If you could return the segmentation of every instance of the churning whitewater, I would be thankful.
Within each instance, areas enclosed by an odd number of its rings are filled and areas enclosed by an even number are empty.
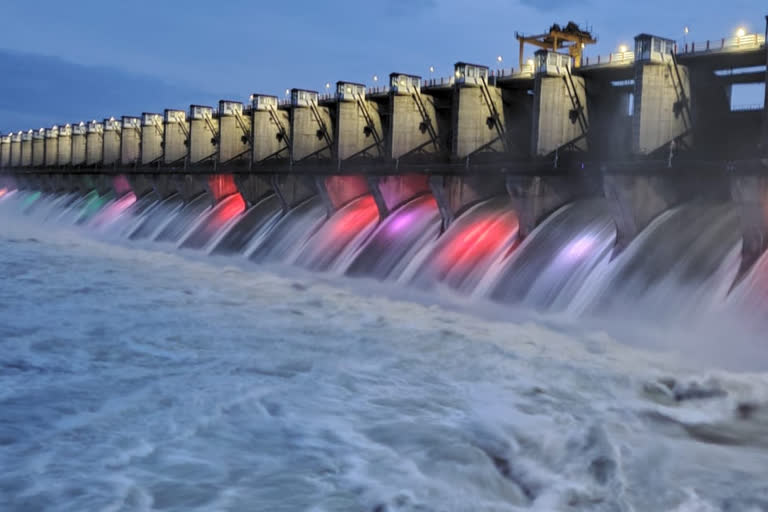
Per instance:
[[[247,219],[243,206],[231,200],[202,216],[202,205],[129,199],[100,201],[94,196],[41,199],[28,192],[12,192],[0,199],[0,266],[4,280],[0,292],[0,510],[347,511],[522,511],[587,510],[610,511],[743,511],[768,509],[768,374],[709,370],[689,355],[739,353],[738,331],[711,329],[711,338],[689,329],[638,330],[626,313],[577,328],[567,316],[543,317],[525,311],[526,304],[578,315],[603,305],[615,311],[611,296],[629,295],[643,263],[665,256],[652,248],[696,211],[674,211],[645,236],[649,245],[629,249],[621,261],[611,262],[608,253],[613,238],[601,204],[577,204],[553,217],[519,248],[515,243],[516,220],[494,203],[480,205],[435,244],[438,219],[433,202],[423,198],[405,208],[418,225],[405,248],[386,243],[388,235],[403,228],[395,217],[376,227],[369,202],[358,202],[328,222],[317,221],[319,205],[312,202],[285,216],[262,214],[249,225],[217,220],[228,207]],[[736,242],[723,235],[734,221],[731,211],[719,210],[700,222],[710,222],[697,242],[718,254],[693,255],[652,277],[666,287],[648,288],[649,304],[664,290],[696,298],[732,279]],[[430,271],[442,285],[423,285],[430,292],[411,296],[367,279],[328,279],[328,273],[284,272],[264,264],[272,258],[298,262],[305,268],[393,278],[393,283],[419,285]],[[768,264],[764,260],[729,302],[756,311]],[[172,250],[145,241],[165,239],[193,248],[234,247],[244,258]],[[516,294],[499,284],[517,269],[529,294]],[[466,231],[479,227],[494,237],[465,247]],[[762,346],[746,358],[759,371],[768,366]],[[327,248],[307,233],[328,235],[342,231]],[[538,245],[554,256],[545,262],[529,256]],[[266,231],[280,234],[281,244],[263,244]],[[119,226],[120,239],[103,240]],[[731,313],[720,307],[719,326]],[[686,288],[685,277],[703,284]],[[588,275],[604,276],[590,285]]]

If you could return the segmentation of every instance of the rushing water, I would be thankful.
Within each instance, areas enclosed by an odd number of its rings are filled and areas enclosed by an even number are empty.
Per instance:
[[[610,254],[614,233],[601,203],[577,203],[559,211],[521,244],[516,239],[517,219],[498,199],[469,211],[440,237],[436,207],[428,196],[404,205],[385,222],[375,225],[367,198],[331,217],[316,199],[286,213],[273,201],[260,205],[264,221],[232,199],[213,208],[203,201],[184,206],[177,200],[49,196],[11,191],[0,197],[0,341],[0,510],[467,511],[581,510],[744,511],[768,509],[768,375],[710,370],[688,357],[688,347],[715,347],[723,356],[746,349],[737,342],[748,335],[729,323],[726,332],[693,330],[692,325],[657,330],[624,314],[619,325],[535,316],[507,303],[538,309],[582,302],[598,310],[611,289],[626,302],[634,290],[642,295],[645,315],[657,314],[645,304],[690,298],[689,316],[699,311],[724,326],[746,304],[753,319],[765,314],[768,261],[765,256],[727,297],[739,243],[732,235],[736,214],[728,206],[689,205],[663,215],[621,255]],[[205,250],[176,252],[129,240],[158,238],[163,231],[177,244]],[[325,275],[263,266],[270,261],[330,269]],[[400,282],[398,290],[366,280],[329,277],[343,272]],[[746,358],[762,371],[768,364],[762,345]],[[243,257],[203,256],[230,243]],[[430,278],[440,286],[410,298],[398,293],[417,289]],[[319,240],[339,231],[345,235],[326,247]],[[515,275],[529,284],[512,293]],[[446,262],[433,276],[428,261]],[[476,261],[486,270],[467,269],[467,261]],[[693,225],[699,236],[681,233]]]

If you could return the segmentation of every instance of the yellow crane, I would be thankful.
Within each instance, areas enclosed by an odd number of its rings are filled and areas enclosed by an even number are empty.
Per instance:
[[[573,22],[569,22],[564,28],[557,24],[553,24],[547,33],[531,36],[527,36],[516,32],[515,36],[519,43],[519,63],[520,69],[523,69],[524,50],[525,44],[530,44],[545,49],[556,51],[560,49],[567,48],[569,55],[573,58],[575,67],[581,66],[581,59],[583,51],[586,45],[596,43],[597,39],[593,37],[590,31],[583,29]]]

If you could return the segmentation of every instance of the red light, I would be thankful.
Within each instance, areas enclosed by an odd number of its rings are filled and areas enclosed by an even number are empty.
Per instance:
[[[226,197],[238,193],[238,191],[233,174],[217,174],[215,175],[211,175],[208,179],[208,186],[213,197],[215,203],[217,203]]]
[[[436,261],[439,274],[443,275],[453,268],[463,269],[472,267],[498,252],[512,237],[516,236],[519,226],[517,217],[512,211],[497,216],[475,220],[466,226],[440,249],[438,257]]]
[[[222,203],[221,207],[211,216],[209,224],[213,229],[217,229],[236,216],[244,212],[246,207],[246,203],[240,194],[236,193],[225,200],[225,203]]]
[[[368,195],[361,198],[350,204],[337,221],[333,224],[333,228],[330,234],[333,238],[353,236],[362,230],[362,229],[378,219],[378,210],[375,202],[372,196]]]

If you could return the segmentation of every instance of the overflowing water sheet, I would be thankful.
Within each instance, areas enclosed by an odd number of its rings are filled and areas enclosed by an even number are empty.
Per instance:
[[[252,239],[264,228],[269,229],[279,218],[283,212],[283,208],[276,194],[270,194],[251,207],[233,222],[228,228],[224,229],[211,250],[213,254],[237,254],[243,251]]]
[[[397,279],[418,252],[438,237],[441,223],[437,203],[431,195],[421,195],[406,203],[381,222],[369,239],[355,254],[346,271],[351,276],[370,276],[380,279]]]
[[[513,248],[518,241],[518,221],[516,213],[510,208],[509,199],[505,197],[498,197],[475,205],[453,222],[442,236],[436,239],[432,245],[425,247],[404,272],[402,277],[423,286],[440,283],[467,293],[472,292],[494,260]]]
[[[482,293],[489,293],[491,298],[497,301],[509,303],[520,303],[538,310],[566,310],[596,268],[600,268],[612,255],[616,237],[616,228],[607,205],[603,200],[588,200],[568,205],[556,212],[544,222],[510,255],[500,261],[497,267],[488,272],[482,287]]]

